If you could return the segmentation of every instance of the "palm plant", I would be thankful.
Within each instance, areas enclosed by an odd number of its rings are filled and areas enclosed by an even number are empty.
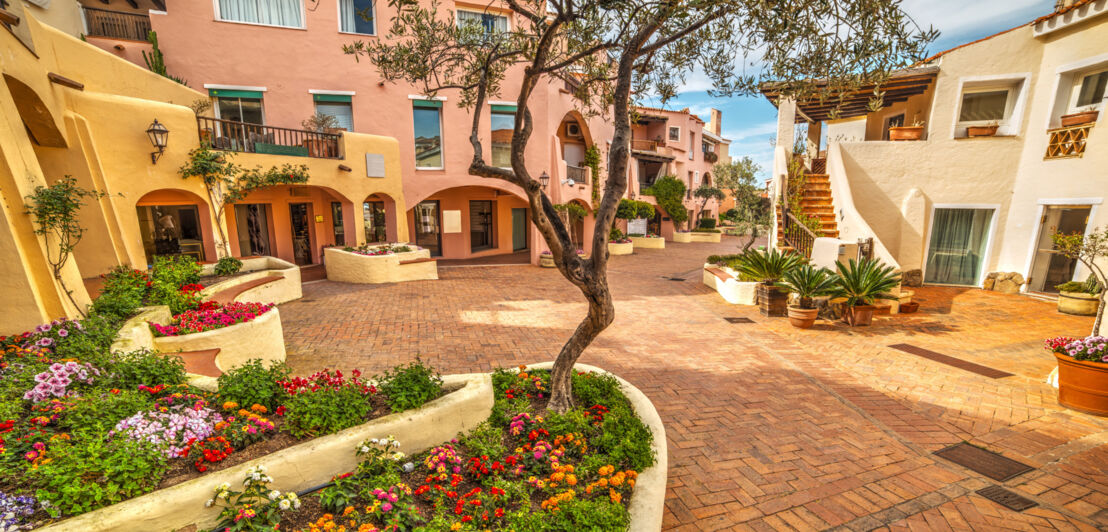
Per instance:
[[[789,270],[784,273],[781,281],[777,283],[778,287],[797,294],[800,309],[814,309],[813,298],[829,295],[835,292],[838,284],[837,280],[833,273],[825,268],[816,268],[807,264]]]
[[[851,258],[849,263],[845,265],[840,261],[836,261],[837,276],[835,289],[832,295],[837,298],[845,298],[846,306],[871,305],[878,299],[889,300],[898,299],[891,292],[900,284],[900,274],[894,272],[894,268],[874,259],[863,259],[857,262]]]
[[[759,281],[767,285],[772,285],[783,277],[785,273],[805,263],[805,259],[800,255],[793,253],[781,253],[772,248],[767,250],[751,250],[742,254],[738,267],[739,273]]]

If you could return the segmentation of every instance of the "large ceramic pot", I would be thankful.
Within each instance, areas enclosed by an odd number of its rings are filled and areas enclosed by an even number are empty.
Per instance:
[[[1071,292],[1063,291],[1059,293],[1058,304],[1058,311],[1067,314],[1087,316],[1096,315],[1099,305],[1099,296],[1081,292]]]
[[[901,126],[897,127],[889,127],[889,139],[893,141],[920,140],[923,133],[923,126]]]
[[[1108,416],[1108,363],[1100,363],[1076,360],[1069,356],[1062,354],[1054,353],[1058,363],[1058,401],[1061,405],[1071,409],[1102,416]]]
[[[785,317],[787,314],[787,304],[788,294],[775,286],[763,283],[759,283],[757,287],[757,295],[759,304],[759,308],[761,315],[771,317]]]
[[[805,329],[811,328],[815,323],[819,310],[815,308],[811,309],[805,309],[791,306],[787,309],[789,320],[791,325],[798,328]]]
[[[871,325],[873,317],[876,307],[872,305],[860,305],[850,306],[844,305],[843,312],[843,321],[852,326],[867,326]]]

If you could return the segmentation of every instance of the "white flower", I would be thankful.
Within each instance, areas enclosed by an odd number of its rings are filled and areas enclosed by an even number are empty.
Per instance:
[[[301,503],[298,499],[294,501],[294,508],[298,510],[301,506]]]
[[[205,502],[205,507],[210,507],[214,505],[215,501],[214,499],[210,499]]]
[[[396,441],[394,441],[392,442],[394,447],[400,447],[400,442]]]
[[[290,501],[286,499],[287,500],[281,500],[278,504],[279,508],[282,510],[287,510],[289,509],[291,505]]]
[[[229,490],[230,486],[230,484],[226,482],[224,482],[219,485],[218,490],[219,491],[224,491]]]
[[[364,445],[360,448],[360,452],[364,454],[369,452],[369,447]]]
[[[271,490],[268,494],[268,498],[271,500],[277,500],[281,495],[281,493],[277,490]]]

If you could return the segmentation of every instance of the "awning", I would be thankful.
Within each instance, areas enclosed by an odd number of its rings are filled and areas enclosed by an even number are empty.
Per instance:
[[[673,156],[667,156],[653,152],[632,150],[632,156],[638,159],[648,161],[664,163],[675,160]]]
[[[833,92],[825,95],[823,99],[814,98],[797,102],[797,122],[809,120],[819,122],[833,119],[831,113],[838,107],[839,112],[835,119],[863,116],[871,112],[868,107],[870,100],[874,95],[875,84],[867,84],[846,92]],[[902,102],[913,96],[925,93],[937,77],[940,67],[921,67],[894,72],[887,81],[879,87],[884,92],[883,100],[885,105]],[[761,85],[760,92],[776,106],[782,87],[780,83],[766,83]]]

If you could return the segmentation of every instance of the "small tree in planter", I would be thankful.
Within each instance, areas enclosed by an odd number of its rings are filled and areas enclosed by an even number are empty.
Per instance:
[[[836,286],[833,296],[837,298],[845,298],[843,305],[843,320],[852,326],[870,325],[875,308],[873,305],[878,299],[897,300],[891,292],[900,284],[900,275],[894,272],[894,268],[874,259],[863,259],[857,262],[852,258],[846,265],[836,260],[837,277]]]
[[[685,183],[673,176],[668,175],[657,179],[651,186],[643,190],[641,194],[653,196],[658,204],[669,216],[673,223],[675,231],[681,231],[684,222],[688,220],[688,214],[683,202],[686,191]]]
[[[202,145],[189,153],[189,160],[177,170],[183,179],[200,178],[204,183],[211,207],[215,214],[218,237],[216,244],[217,253],[220,258],[231,256],[230,246],[224,230],[225,213],[228,206],[245,198],[251,191],[275,185],[307,183],[309,176],[307,166],[286,164],[264,170],[260,167],[246,169],[233,163],[231,153],[213,150],[208,145]]]
[[[1070,234],[1056,233],[1052,234],[1055,251],[1068,258],[1077,260],[1091,271],[1100,287],[1108,287],[1108,279],[1101,263],[1108,259],[1108,227],[1099,227],[1084,235],[1077,233]],[[1095,336],[1100,332],[1108,291],[1101,288],[1098,298],[1099,303],[1091,334]]]
[[[718,188],[708,185],[702,185],[693,192],[693,196],[701,200],[700,205],[696,212],[697,220],[697,227],[699,227],[703,212],[708,202],[712,199],[719,201],[722,201],[726,196],[723,191]]]
[[[77,303],[62,277],[62,271],[73,251],[82,238],[85,231],[79,220],[79,212],[87,199],[99,199],[106,196],[106,193],[85,189],[79,186],[75,178],[67,175],[50,186],[37,186],[33,194],[26,197],[29,202],[25,207],[35,226],[35,233],[44,237],[46,241],[46,258],[51,267],[52,275],[78,313],[85,317],[85,312]]]
[[[741,275],[760,281],[757,291],[760,311],[762,315],[773,317],[786,317],[787,292],[779,291],[776,284],[785,274],[806,262],[802,256],[791,252],[787,253],[782,253],[775,249],[746,251],[739,259],[738,271]]]
[[[812,327],[818,315],[818,309],[814,303],[814,298],[830,295],[835,291],[837,284],[835,277],[830,271],[824,268],[816,268],[808,264],[804,264],[786,271],[776,286],[797,295],[797,305],[788,307],[788,316],[792,325],[798,328],[807,329]]]
[[[768,201],[763,196],[765,189],[757,184],[757,176],[763,169],[748,156],[744,157],[729,164],[725,163],[716,164],[712,171],[717,183],[722,190],[728,191],[735,200],[735,208],[728,211],[727,217],[736,223],[736,227],[740,235],[749,233],[749,237],[742,249],[745,252],[751,247],[759,235],[759,230],[770,225],[771,221]]]
[[[629,221],[636,219],[653,217],[655,211],[653,205],[647,202],[625,199],[621,199],[617,207],[615,218]]]

